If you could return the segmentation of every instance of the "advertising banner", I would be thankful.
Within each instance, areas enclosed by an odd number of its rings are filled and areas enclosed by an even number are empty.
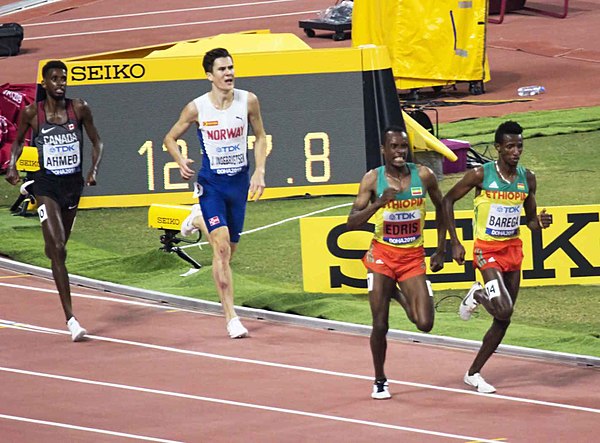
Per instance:
[[[523,225],[525,218],[521,217],[521,238],[523,242],[524,259],[522,270],[522,286],[590,284],[600,284],[600,205],[571,206],[547,207],[548,212],[553,215],[553,223],[548,229],[533,232]],[[331,217],[313,217],[301,219],[300,224],[304,289],[308,292],[337,293],[366,293],[366,271],[360,260],[368,248],[373,235],[373,224],[367,224],[361,231],[346,231],[346,216]],[[472,262],[473,236],[472,221],[473,211],[456,211],[455,216],[458,236],[466,250],[466,263],[462,267],[451,261],[451,249],[448,243],[446,250],[446,261],[444,269],[437,273],[428,272],[428,278],[433,284],[434,289],[468,289],[476,278],[481,279],[479,273],[475,273]],[[435,251],[437,236],[435,226],[435,213],[430,211],[427,215],[424,233],[427,269],[429,270],[429,256]]]

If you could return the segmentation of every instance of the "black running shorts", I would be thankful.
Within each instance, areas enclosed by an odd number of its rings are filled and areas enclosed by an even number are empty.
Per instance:
[[[42,170],[34,174],[34,182],[32,186],[34,196],[45,196],[57,202],[62,210],[72,210],[77,208],[83,189],[84,182],[81,174],[77,174],[62,176],[58,176],[47,174]]]

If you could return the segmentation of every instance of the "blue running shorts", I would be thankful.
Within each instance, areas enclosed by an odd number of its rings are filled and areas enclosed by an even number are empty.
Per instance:
[[[238,243],[243,229],[249,186],[249,177],[248,173],[242,173],[232,176],[198,177],[198,183],[201,187],[199,201],[208,231],[211,232],[215,229],[225,226],[229,228],[230,241],[233,243]]]

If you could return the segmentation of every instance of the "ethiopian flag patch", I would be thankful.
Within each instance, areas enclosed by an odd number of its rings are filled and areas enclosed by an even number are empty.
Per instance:
[[[411,187],[411,196],[422,196],[423,194],[422,188],[420,187]]]

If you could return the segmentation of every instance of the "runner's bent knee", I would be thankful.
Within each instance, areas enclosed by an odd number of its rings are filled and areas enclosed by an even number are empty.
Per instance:
[[[430,332],[432,329],[434,324],[434,320],[430,317],[431,318],[425,318],[423,319],[419,318],[415,319],[415,324],[418,329],[423,332]]]
[[[64,243],[62,245],[58,244],[47,244],[45,248],[45,254],[50,260],[66,261],[66,254],[67,256],[66,249]]]
[[[511,318],[513,310],[513,304],[510,295],[502,282],[499,279],[495,278],[485,282],[484,288],[488,299],[493,308],[493,313],[494,317],[500,320],[507,320]]]
[[[411,307],[412,318],[409,318],[421,332],[429,332],[433,328],[434,320],[434,302],[433,293],[430,282],[426,279],[424,275],[419,275],[400,282],[402,290],[407,300]]]
[[[509,319],[502,319],[494,318],[493,323],[495,325],[500,329],[504,331],[506,331],[510,325],[511,324],[511,320]]]
[[[510,321],[511,317],[512,317],[513,309],[512,305],[508,306],[504,305],[495,310],[494,317],[495,318],[502,321]]]
[[[389,324],[387,320],[383,319],[375,319],[374,317],[372,327],[374,333],[386,335],[389,329]]]

